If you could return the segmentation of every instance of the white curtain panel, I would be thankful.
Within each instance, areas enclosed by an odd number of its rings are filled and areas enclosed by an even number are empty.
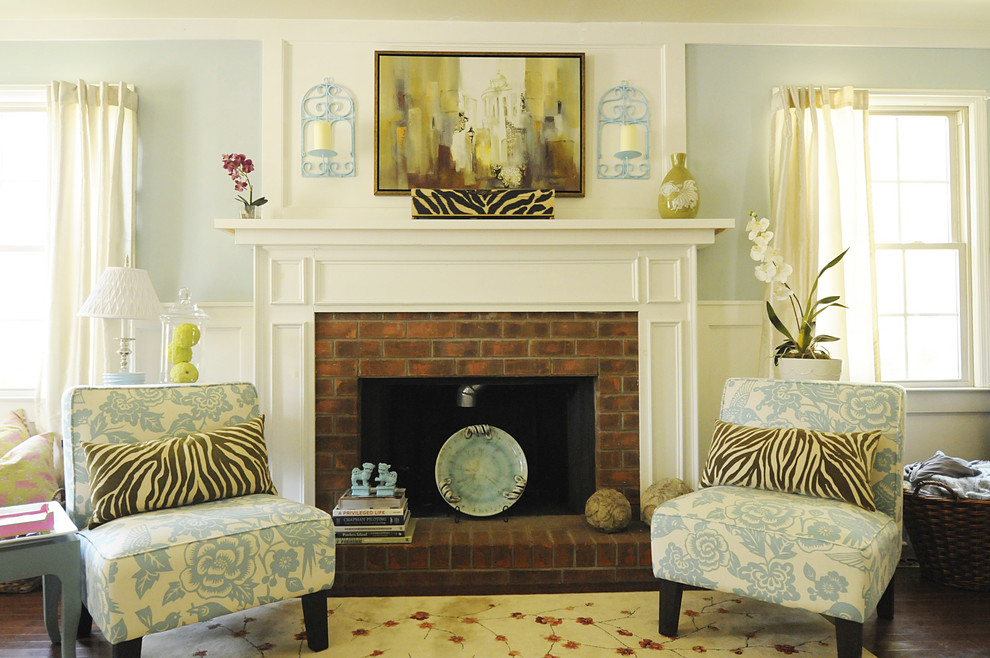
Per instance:
[[[868,125],[868,92],[851,88],[808,87],[781,87],[773,90],[771,142],[771,229],[782,258],[795,269],[788,282],[804,304],[819,270],[847,247],[852,247],[842,261],[822,277],[816,298],[838,294],[848,309],[830,308],[817,318],[817,333],[837,336],[840,341],[824,344],[834,358],[843,359],[843,379],[870,383],[879,379],[879,359],[874,298],[875,276],[869,178]],[[769,355],[780,337],[773,334],[769,320],[765,318],[761,353]],[[781,318],[794,318],[788,303],[779,301],[773,305]],[[772,359],[765,359],[763,375],[769,375]]]
[[[51,159],[52,165],[49,270],[50,284],[50,319],[46,350],[37,396],[38,423],[46,429],[58,431],[61,394],[67,386],[100,383],[107,361],[103,321],[75,316],[101,274],[108,266],[123,266],[127,257],[132,259],[137,153],[137,91],[126,83],[87,84],[81,80],[77,83],[52,82],[48,91]]]

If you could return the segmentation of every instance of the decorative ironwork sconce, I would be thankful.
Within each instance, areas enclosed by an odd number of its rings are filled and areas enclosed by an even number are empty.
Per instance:
[[[598,106],[598,141],[597,164],[598,177],[606,179],[645,179],[650,177],[650,113],[649,102],[642,93],[625,80],[619,85],[611,88],[602,97]],[[603,159],[603,143],[614,155]]]
[[[301,172],[304,177],[355,177],[355,160],[354,101],[347,90],[326,78],[323,83],[311,87],[305,94],[301,104]],[[349,143],[349,151],[345,150]]]

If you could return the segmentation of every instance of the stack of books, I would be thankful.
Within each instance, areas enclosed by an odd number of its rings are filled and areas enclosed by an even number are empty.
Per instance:
[[[406,543],[411,543],[416,519],[410,517],[407,499],[403,488],[396,488],[394,496],[376,496],[373,488],[371,496],[354,496],[349,489],[341,498],[333,509],[332,514],[337,544]]]

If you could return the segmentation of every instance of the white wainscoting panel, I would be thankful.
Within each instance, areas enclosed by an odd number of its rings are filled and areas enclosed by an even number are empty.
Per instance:
[[[731,377],[758,377],[760,369],[759,350],[764,308],[762,301],[707,301],[698,303],[698,371],[699,437],[698,446],[702,467],[707,456],[710,445],[712,432],[720,407],[721,395],[725,380]]]
[[[669,260],[647,259],[648,271],[647,281],[648,289],[648,301],[652,303],[666,302],[671,303],[681,302],[682,271],[681,273],[681,260]]]
[[[641,339],[640,344],[648,347],[649,353],[640,356],[652,362],[653,368],[641,369],[651,374],[648,382],[641,381],[640,385],[649,387],[640,398],[649,400],[651,408],[659,413],[643,414],[650,424],[646,431],[641,433],[640,457],[644,462],[648,461],[641,470],[641,491],[662,478],[675,477],[683,479],[691,483],[694,479],[691,471],[695,470],[695,452],[690,445],[691,441],[685,434],[691,432],[685,421],[691,414],[684,411],[683,379],[685,375],[683,325],[678,322],[640,322],[641,336],[648,336],[649,340]]]
[[[313,321],[307,321],[296,324],[284,323],[273,324],[271,328],[271,357],[275,366],[271,371],[270,394],[270,414],[266,420],[266,441],[270,457],[273,480],[282,496],[295,500],[313,500],[312,483],[311,479],[299,477],[300,460],[305,468],[312,469],[315,463],[315,446],[307,437],[312,430],[315,416],[311,400],[314,393],[307,388],[312,386],[313,355]]]
[[[306,302],[304,269],[309,259],[291,258],[273,258],[271,262],[271,304],[302,304]]]
[[[909,389],[907,397],[907,415],[905,437],[904,463],[928,460],[939,449],[948,455],[969,460],[990,459],[990,389]]]

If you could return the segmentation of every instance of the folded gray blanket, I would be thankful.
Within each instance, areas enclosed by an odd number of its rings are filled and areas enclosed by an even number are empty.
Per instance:
[[[990,461],[979,460],[969,461],[945,455],[942,451],[937,451],[933,457],[925,461],[904,465],[904,480],[911,484],[909,488],[913,490],[915,484],[920,481],[929,480],[937,481],[951,488],[959,497],[982,500],[990,500]],[[940,487],[922,487],[921,492],[927,495],[950,497]]]
[[[970,477],[978,475],[979,471],[971,466],[970,462],[962,459],[945,455],[942,451],[938,450],[935,455],[927,460],[906,465],[904,469],[904,477],[912,483],[937,475],[952,477]]]

